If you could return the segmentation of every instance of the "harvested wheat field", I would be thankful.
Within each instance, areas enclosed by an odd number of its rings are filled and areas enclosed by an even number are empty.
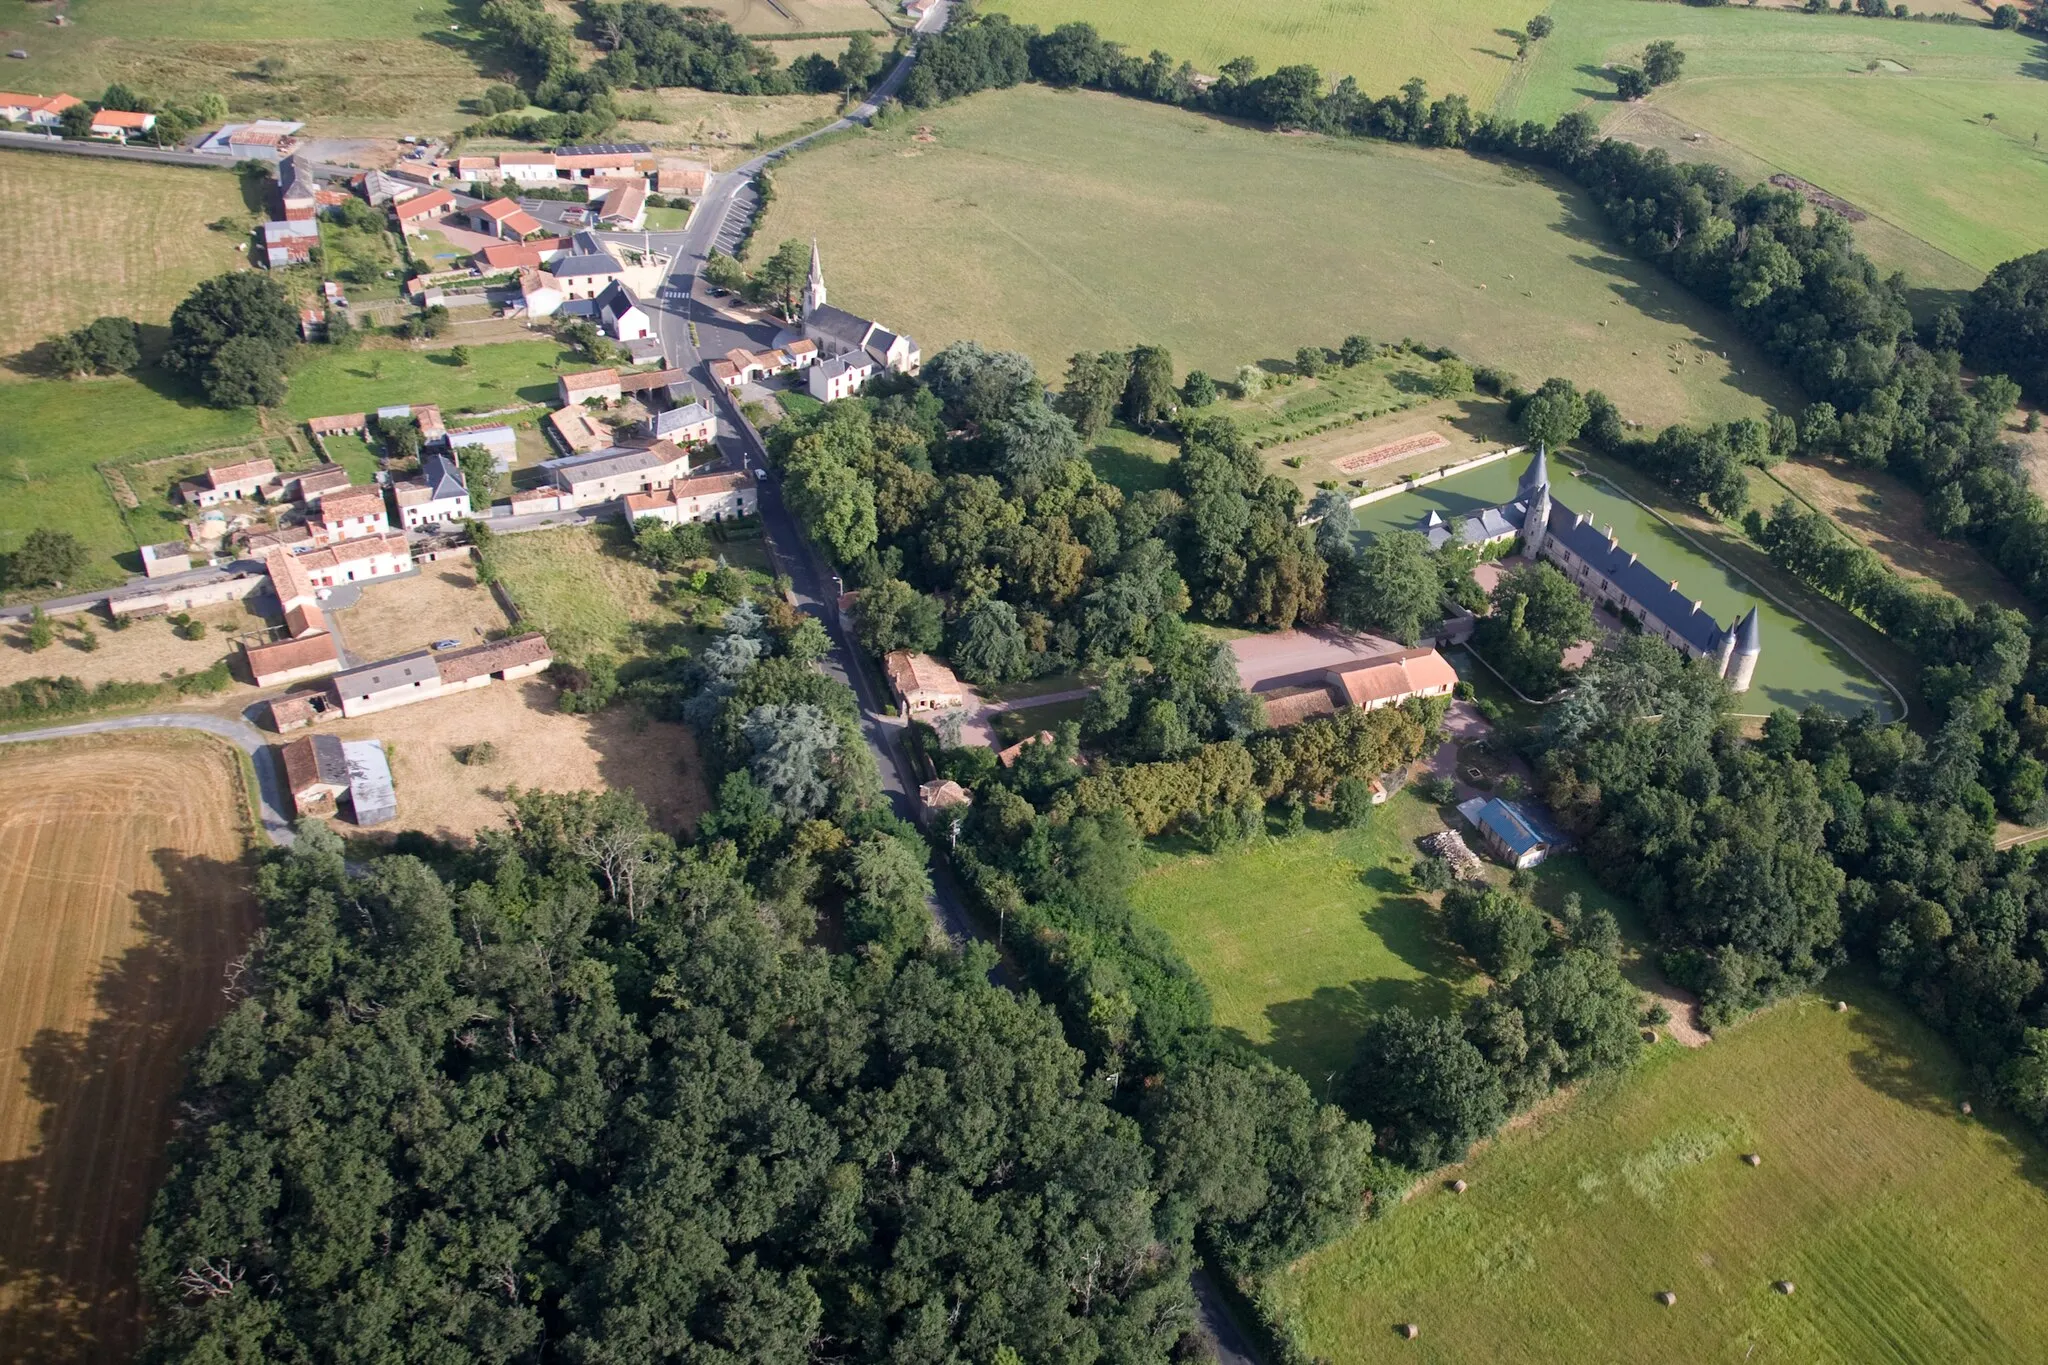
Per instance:
[[[0,1358],[11,1360],[112,1360],[129,1356],[141,1338],[134,1251],[162,1166],[183,1059],[224,1009],[223,967],[241,952],[257,921],[242,857],[248,824],[238,756],[202,736],[137,735],[0,748],[0,975]]]
[[[537,677],[346,721],[330,728],[345,739],[376,739],[386,744],[400,813],[390,829],[417,829],[441,837],[466,837],[504,823],[506,792],[511,788],[557,790],[626,789],[645,805],[656,828],[673,831],[693,823],[709,803],[693,733],[686,726],[645,720],[636,707],[618,706],[594,716],[565,715],[557,709],[555,688]],[[492,757],[477,762],[475,746],[489,744]]]

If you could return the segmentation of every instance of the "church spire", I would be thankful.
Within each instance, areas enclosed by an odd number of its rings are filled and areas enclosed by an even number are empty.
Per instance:
[[[821,258],[816,238],[813,239],[808,278],[804,298],[804,311],[807,316],[827,303],[827,291],[823,274]]]

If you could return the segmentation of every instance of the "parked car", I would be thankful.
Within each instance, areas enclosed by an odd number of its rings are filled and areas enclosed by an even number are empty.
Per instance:
[[[433,642],[432,646],[433,650],[444,650],[456,648],[460,645],[460,640],[452,639],[444,639]]]
[[[752,471],[753,475],[757,482],[765,482],[767,478],[767,473],[764,467],[755,467]]]

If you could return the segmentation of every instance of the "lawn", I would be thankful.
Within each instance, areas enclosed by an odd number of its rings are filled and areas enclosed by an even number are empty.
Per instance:
[[[1898,261],[1950,288],[1969,288],[1977,272],[2048,243],[2038,209],[2048,157],[2035,136],[2048,130],[2048,87],[2040,80],[2040,40],[1970,24],[1889,23],[1845,16],[1811,16],[1778,10],[1651,5],[1638,0],[1556,0],[1556,30],[1501,98],[1501,111],[1544,121],[1583,105],[1627,135],[1635,114],[1612,99],[1613,84],[1598,68],[1612,62],[1635,62],[1647,41],[1671,38],[1688,54],[1683,79],[1657,92],[1646,105],[1708,135],[1700,154],[1715,156],[1717,145],[1810,181],[1946,255],[1952,263]]]
[[[1084,20],[1140,57],[1155,47],[1210,74],[1239,55],[1255,58],[1261,74],[1291,63],[1316,64],[1332,80],[1351,74],[1371,96],[1393,93],[1410,77],[1422,75],[1436,93],[1462,93],[1482,110],[1492,101],[1515,65],[1516,42],[1502,31],[1517,31],[1546,6],[1539,0],[1279,0],[1262,6],[1242,0],[1119,0],[1109,7],[1082,0],[992,0],[988,7],[1048,30],[1061,23]]]
[[[919,142],[912,126],[850,138],[788,163],[758,242],[818,237],[835,302],[913,333],[928,356],[958,337],[1023,350],[1055,380],[1075,350],[1149,342],[1167,345],[1179,366],[1229,376],[1243,363],[1288,363],[1302,344],[1334,345],[1354,331],[1382,340],[1408,335],[1536,380],[1557,373],[1606,390],[1630,418],[1648,423],[1732,417],[1798,401],[1729,323],[1614,245],[1589,202],[1564,183],[1462,154],[1348,140],[1277,137],[1178,110],[1099,94],[1017,87],[924,114],[937,141]],[[907,252],[904,241],[945,242],[945,250]]]
[[[139,379],[0,383],[0,553],[12,548],[37,525],[69,530],[84,542],[94,557],[77,587],[110,584],[140,570],[134,554],[138,541],[95,465],[105,461],[130,462],[244,444],[267,432],[278,444],[293,424],[314,416],[365,410],[389,403],[437,403],[452,421],[462,413],[553,402],[557,371],[588,367],[573,353],[548,340],[471,347],[471,364],[458,367],[448,351],[371,347],[349,352],[311,346],[300,352],[287,401],[276,413],[205,408],[153,370]],[[178,517],[158,498],[128,513],[128,523],[142,517],[149,539],[175,534]]]
[[[70,157],[29,151],[0,151],[0,202],[35,207],[35,230],[10,232],[0,243],[0,268],[8,279],[35,283],[0,291],[0,356],[14,356],[44,338],[108,315],[127,316],[146,324],[165,325],[174,306],[202,279],[247,265],[251,214],[233,174],[109,161],[81,163]],[[226,218],[235,221],[235,230],[215,232],[205,225]]]
[[[485,69],[496,66],[473,23],[475,8],[466,0],[239,0],[232,4],[167,5],[145,0],[69,0],[66,28],[51,26],[48,7],[25,0],[0,0],[0,33],[7,47],[27,49],[29,58],[9,63],[10,88],[94,97],[115,80],[165,99],[189,100],[209,91],[225,97],[235,117],[266,115],[318,121],[323,135],[378,131],[450,133],[475,117],[462,106],[486,87]],[[286,68],[265,79],[255,68],[264,58],[283,58]]]
[[[1470,1185],[1461,1196],[1430,1184],[1343,1239],[1268,1277],[1268,1296],[1292,1324],[1302,1355],[1345,1365],[1376,1361],[1495,1361],[1934,1362],[2038,1359],[2048,1332],[2048,1301],[2039,1293],[2038,1248],[2048,1236],[2041,1147],[2001,1122],[1957,1114],[1974,1089],[1963,1067],[1932,1033],[1875,990],[1836,986],[1852,1005],[1840,1014],[1820,999],[1800,998],[1723,1033],[1701,1050],[1661,1044],[1633,1072],[1604,1080],[1491,1142],[1458,1172]],[[1420,1325],[1414,1343],[1392,1331],[1402,1321]],[[1772,1291],[1779,1279],[1795,1284],[1790,1297]],[[1667,1309],[1653,1295],[1668,1289],[1677,1297]]]
[[[626,537],[622,526],[576,527],[497,536],[489,559],[520,612],[519,627],[544,631],[558,656],[579,662],[600,651],[618,657],[635,650],[635,626],[673,621],[675,615],[656,599],[661,575],[620,553]]]
[[[1579,478],[1563,462],[1552,461],[1554,499],[1577,512],[1590,513],[1601,527],[1613,527],[1622,543],[1667,578],[1674,578],[1720,622],[1729,624],[1754,603],[1760,610],[1764,647],[1751,690],[1737,701],[1742,713],[1767,713],[1778,705],[1800,710],[1815,702],[1838,712],[1855,713],[1870,705],[1887,718],[1897,711],[1891,695],[1871,673],[1813,626],[1790,615],[1742,574],[1706,556],[1693,542],[1635,502],[1618,494],[1605,477]],[[1432,509],[1452,517],[1511,498],[1526,461],[1511,458],[1451,479],[1357,508],[1357,524],[1368,534],[1390,529],[1413,529]],[[1785,597],[1782,584],[1766,585]]]
[[[1132,893],[1137,913],[1163,929],[1209,989],[1218,1025],[1242,1036],[1322,1091],[1328,1074],[1349,1064],[1357,1036],[1369,1014],[1396,1004],[1433,1013],[1449,1012],[1479,983],[1434,928],[1435,910],[1409,888],[1406,871],[1416,853],[1413,839],[1440,826],[1435,811],[1409,792],[1400,792],[1378,809],[1364,829],[1311,832],[1216,856],[1176,858],[1145,873]]]

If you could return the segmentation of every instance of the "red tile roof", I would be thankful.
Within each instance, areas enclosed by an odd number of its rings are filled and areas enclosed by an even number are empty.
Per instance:
[[[447,209],[455,202],[454,196],[446,189],[436,189],[406,201],[395,208],[394,212],[401,221],[427,215]]]

